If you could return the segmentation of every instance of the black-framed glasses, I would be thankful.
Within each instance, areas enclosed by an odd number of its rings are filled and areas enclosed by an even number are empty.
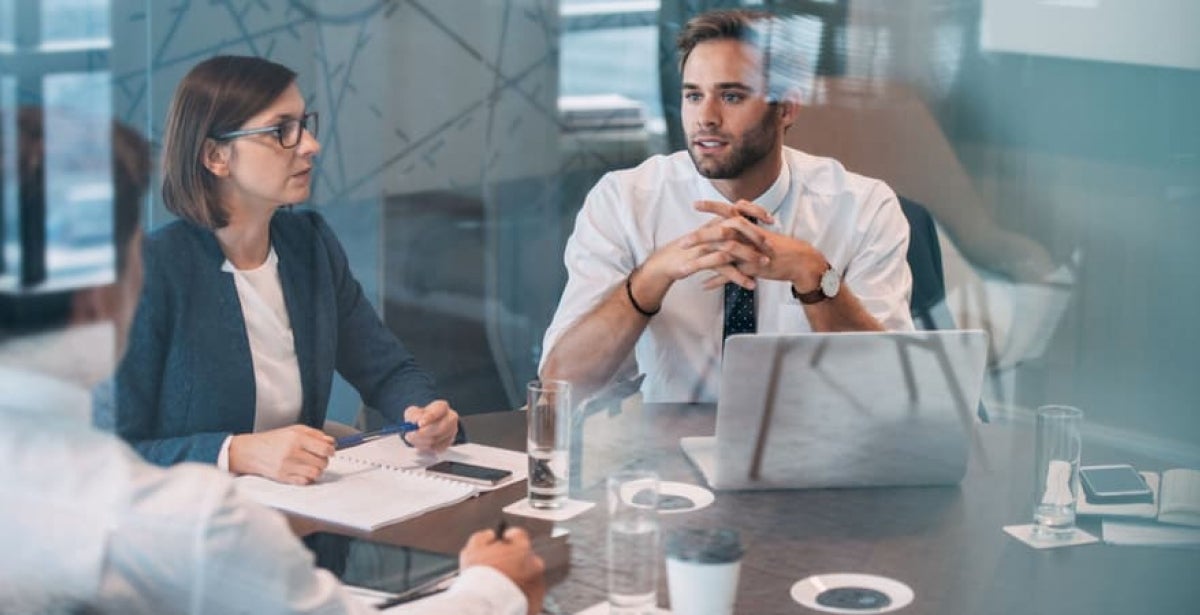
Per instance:
[[[227,141],[237,138],[259,134],[274,133],[281,147],[288,149],[296,147],[300,142],[302,134],[306,130],[316,138],[319,128],[318,113],[314,111],[306,113],[299,118],[293,118],[285,120],[277,125],[231,131],[211,137],[218,141]]]

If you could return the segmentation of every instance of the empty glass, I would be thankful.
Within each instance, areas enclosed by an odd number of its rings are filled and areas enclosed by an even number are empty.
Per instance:
[[[659,564],[658,479],[654,472],[646,470],[623,470],[609,476],[607,480],[608,525],[607,534],[608,598],[611,614],[636,615],[657,613],[657,576]]]

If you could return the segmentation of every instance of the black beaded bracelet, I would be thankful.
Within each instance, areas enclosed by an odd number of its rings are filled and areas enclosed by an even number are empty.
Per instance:
[[[656,309],[652,311],[649,311],[642,308],[635,299],[632,290],[632,276],[639,269],[635,268],[627,277],[625,281],[625,287],[627,294],[629,300],[634,309],[642,315],[649,318],[657,314],[661,309],[661,305]]]

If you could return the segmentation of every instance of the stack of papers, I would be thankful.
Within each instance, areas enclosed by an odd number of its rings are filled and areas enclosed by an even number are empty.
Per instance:
[[[1077,495],[1077,513],[1081,516],[1102,516],[1102,539],[1106,544],[1179,547],[1200,546],[1200,527],[1193,526],[1199,517],[1200,496],[1197,486],[1200,475],[1196,470],[1179,468],[1164,472],[1162,476],[1155,472],[1140,472],[1153,495],[1152,502],[1142,503],[1098,504],[1089,502],[1081,490]]]
[[[1106,519],[1102,520],[1102,537],[1106,544],[1138,546],[1192,547],[1200,547],[1200,528],[1165,524],[1148,521]]]

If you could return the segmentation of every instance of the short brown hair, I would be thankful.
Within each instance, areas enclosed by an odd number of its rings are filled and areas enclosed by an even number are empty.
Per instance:
[[[813,31],[807,23],[810,19],[802,17],[781,18],[764,11],[743,8],[708,11],[690,19],[681,30],[676,40],[680,74],[695,47],[704,42],[720,40],[736,40],[750,45],[763,53],[763,68],[767,82],[767,97],[774,101],[783,99],[789,90],[805,91],[804,83],[812,78],[811,71],[806,71],[800,62],[796,38]],[[819,22],[815,31],[819,37]]]
[[[224,227],[228,222],[228,215],[217,198],[216,179],[203,164],[205,141],[219,134],[239,129],[250,118],[269,106],[295,81],[296,73],[283,65],[262,58],[243,56],[215,56],[193,67],[176,88],[168,113],[163,138],[163,200],[168,211],[195,224],[212,229]]]

